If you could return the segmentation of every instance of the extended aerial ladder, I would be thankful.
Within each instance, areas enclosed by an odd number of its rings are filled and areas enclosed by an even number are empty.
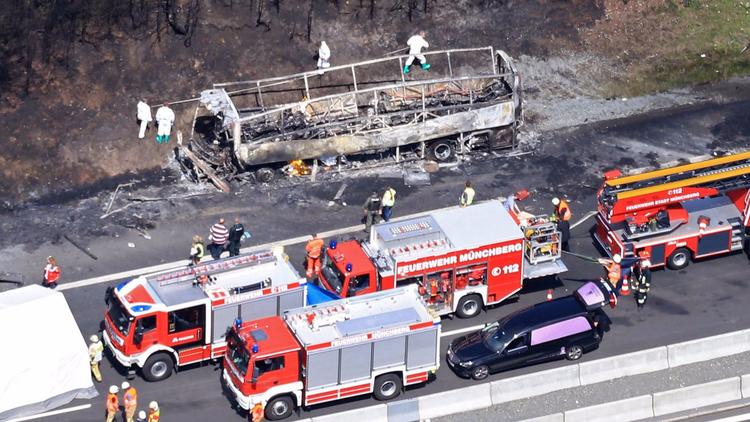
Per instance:
[[[695,258],[743,249],[750,221],[750,151],[717,158],[626,176],[615,170],[605,173],[605,180],[598,194],[598,215],[595,237],[610,254],[620,253],[624,256],[630,256],[645,249],[656,253],[656,264],[665,263],[672,268],[683,268],[691,256]]]

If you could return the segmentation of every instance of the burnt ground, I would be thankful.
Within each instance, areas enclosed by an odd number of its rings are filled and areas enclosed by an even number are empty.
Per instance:
[[[86,197],[99,190],[108,189],[129,175],[152,171],[143,180],[161,179],[160,169],[170,162],[171,150],[150,140],[138,141],[134,107],[138,97],[145,96],[152,105],[192,97],[215,82],[251,79],[289,74],[313,67],[317,41],[324,38],[332,48],[334,64],[366,60],[401,48],[409,36],[418,29],[426,29],[432,49],[494,45],[516,55],[548,56],[563,49],[575,49],[581,45],[577,29],[591,25],[604,14],[601,5],[593,1],[513,0],[409,1],[379,1],[192,0],[124,2],[117,0],[96,2],[38,2],[38,8],[17,0],[15,5],[0,11],[0,26],[4,41],[0,44],[0,127],[4,128],[0,164],[3,188],[0,192],[0,203],[6,208],[18,207],[21,202],[47,203]],[[178,119],[176,127],[186,133],[193,115],[193,104],[174,106]]]

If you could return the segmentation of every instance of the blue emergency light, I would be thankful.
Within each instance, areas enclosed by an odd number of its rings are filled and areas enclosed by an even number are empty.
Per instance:
[[[257,343],[252,345],[252,353],[257,354],[259,351],[259,347]]]
[[[335,240],[331,240],[329,243],[329,247],[331,250],[335,250],[337,246],[337,241]]]
[[[351,263],[347,263],[345,267],[345,268],[347,272],[352,272],[353,267]]]
[[[131,307],[131,310],[135,313],[143,312],[149,310],[151,307],[151,305],[136,305]]]
[[[235,327],[239,330],[242,324],[242,319],[240,318],[236,318],[234,322]]]

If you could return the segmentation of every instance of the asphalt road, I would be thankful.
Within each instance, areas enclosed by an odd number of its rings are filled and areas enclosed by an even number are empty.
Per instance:
[[[465,179],[472,178],[480,200],[525,188],[534,188],[534,198],[521,205],[533,212],[549,212],[549,198],[562,192],[571,198],[575,220],[594,208],[594,196],[602,170],[617,164],[639,166],[709,153],[712,147],[742,147],[739,134],[750,134],[750,124],[747,120],[748,101],[727,104],[704,104],[637,118],[578,128],[547,136],[534,154],[508,159],[477,160],[433,174],[431,187],[404,187],[399,179],[390,178],[386,171],[349,180],[344,199],[355,206],[327,208],[326,204],[338,190],[339,184],[307,184],[280,191],[249,190],[242,195],[214,204],[191,202],[183,206],[194,212],[192,220],[175,210],[178,217],[160,222],[148,242],[129,232],[113,237],[86,239],[101,258],[94,263],[67,246],[43,245],[35,249],[9,248],[0,264],[23,271],[51,250],[68,261],[66,278],[75,280],[182,258],[195,227],[208,227],[215,216],[242,213],[255,235],[252,243],[261,243],[349,225],[358,220],[361,211],[359,205],[373,187],[380,189],[389,182],[399,191],[396,214],[403,214],[455,204]],[[697,263],[681,271],[656,271],[648,304],[645,310],[638,312],[632,297],[623,299],[617,309],[608,312],[614,324],[599,349],[583,357],[589,360],[750,327],[750,315],[747,310],[748,260],[742,253]],[[219,385],[220,365],[187,367],[164,382],[150,384],[139,377],[132,383],[139,391],[140,407],[145,409],[149,400],[158,400],[166,421],[243,420]],[[512,311],[544,300],[547,288],[554,288],[555,296],[568,294],[583,281],[598,277],[602,272],[600,266],[576,258],[567,258],[568,272],[560,278],[528,282],[519,300],[489,309],[472,320],[443,319],[443,332],[492,321]],[[103,296],[108,283],[63,291],[85,337],[99,329],[104,310]],[[92,421],[104,418],[104,394],[108,385],[122,382],[123,376],[113,359],[105,360],[101,366],[105,382],[97,386],[101,395],[90,409],[55,417],[63,421]],[[404,392],[402,399],[474,384],[458,378],[444,364],[434,382]],[[303,418],[376,404],[373,398],[363,397],[316,407],[301,411]],[[575,228],[572,249],[580,254],[599,256],[588,233],[591,221]],[[491,376],[489,381],[567,364],[559,361]],[[287,249],[294,262],[302,261],[301,245]],[[139,242],[135,250],[122,246],[131,239]],[[443,351],[452,337],[444,337],[441,347]],[[734,132],[726,132],[727,120],[732,122]]]

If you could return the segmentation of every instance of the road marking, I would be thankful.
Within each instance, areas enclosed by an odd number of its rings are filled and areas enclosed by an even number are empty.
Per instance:
[[[750,413],[745,413],[745,414],[728,417],[726,418],[713,420],[713,422],[739,422],[746,421],[750,420]]]
[[[444,332],[442,332],[440,336],[443,337],[447,337],[471,331],[475,331],[485,327],[485,324],[481,324],[473,326]]]
[[[87,409],[91,407],[91,404],[86,404],[53,411],[34,415],[13,419],[12,419],[7,422],[18,422],[32,420],[71,412]]]
[[[187,265],[188,259],[176,261],[110,274],[58,285],[57,290],[61,291],[94,285],[119,280],[132,279],[142,275],[154,273],[169,270],[179,266]],[[310,234],[293,238],[242,248],[240,252],[244,253],[271,248],[274,246],[288,246],[302,243],[311,239]],[[325,238],[353,232],[362,231],[363,224],[317,233],[320,237]],[[458,208],[458,206],[451,206],[417,213],[394,218],[390,221],[400,221],[430,214],[436,211],[452,209]],[[596,211],[590,211],[580,220],[571,225],[571,229],[579,225],[587,219],[596,214]],[[203,259],[207,261],[211,259],[209,255]]]

